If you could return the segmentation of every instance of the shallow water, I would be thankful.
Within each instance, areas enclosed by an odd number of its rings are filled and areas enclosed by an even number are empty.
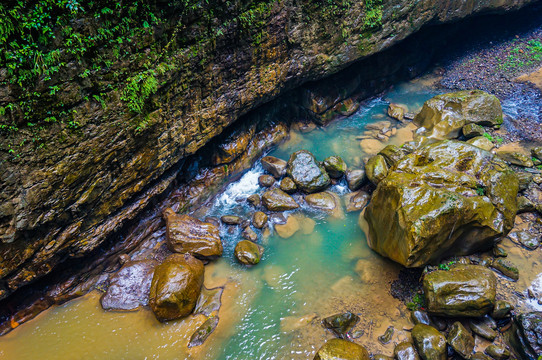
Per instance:
[[[407,339],[409,333],[402,329],[410,327],[406,307],[389,294],[390,282],[396,279],[400,267],[378,256],[367,247],[364,234],[358,224],[359,213],[347,213],[334,218],[302,206],[300,210],[286,215],[296,216],[304,229],[286,240],[276,235],[260,236],[259,242],[266,248],[261,263],[251,268],[242,267],[233,260],[233,250],[240,237],[240,230],[222,225],[221,234],[224,244],[224,255],[220,260],[206,266],[205,287],[225,286],[218,328],[203,345],[187,350],[186,345],[192,333],[205,319],[201,314],[161,325],[147,308],[132,312],[107,312],[102,310],[99,303],[100,293],[95,292],[44,312],[0,339],[0,359],[291,359],[308,359],[326,339],[333,337],[319,325],[322,318],[340,312],[351,311],[360,315],[361,320],[355,329],[364,329],[364,334],[355,341],[365,345],[371,351],[391,355],[394,343]],[[354,115],[323,128],[304,134],[292,131],[290,139],[269,154],[286,159],[294,150],[305,149],[312,151],[319,161],[330,155],[341,155],[352,168],[359,165],[372,149],[360,148],[360,138],[364,133],[366,125],[381,121],[396,122],[385,116],[388,102],[405,104],[412,113],[438,91],[424,78],[397,86],[382,96],[364,103]],[[246,196],[264,191],[258,186],[257,179],[264,171],[257,163],[238,180],[230,184],[196,213],[199,217],[235,214],[248,218],[254,210],[245,202]],[[533,282],[542,271],[536,263],[531,266],[523,265],[520,270],[525,274],[520,283],[514,284],[514,290],[522,291]],[[381,346],[376,339],[391,324],[396,328],[392,343]],[[390,137],[387,143],[401,144],[410,137],[408,128]],[[346,192],[344,180],[330,189],[340,195]],[[521,259],[526,256],[523,251],[514,251],[510,245],[510,259]],[[311,222],[312,218],[316,224],[311,232]]]

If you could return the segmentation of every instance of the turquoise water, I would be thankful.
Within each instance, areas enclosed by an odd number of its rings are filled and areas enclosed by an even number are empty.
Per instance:
[[[362,318],[356,329],[364,329],[364,335],[355,340],[372,350],[391,354],[392,346],[381,346],[376,340],[392,322],[398,330],[407,325],[404,306],[388,294],[389,282],[395,279],[399,270],[397,266],[373,253],[367,246],[364,234],[358,224],[359,212],[347,213],[331,218],[304,205],[296,212],[287,212],[286,216],[294,215],[306,227],[285,240],[276,235],[260,236],[259,242],[265,247],[264,259],[257,265],[249,269],[235,262],[232,250],[241,238],[239,229],[221,226],[221,234],[224,244],[224,256],[206,267],[205,284],[208,288],[223,285],[225,289],[218,327],[205,344],[187,351],[186,344],[191,334],[205,319],[194,317],[161,325],[148,309],[119,313],[103,311],[99,304],[99,294],[95,292],[45,312],[0,339],[0,359],[9,359],[282,359],[308,359],[326,339],[333,337],[319,324],[322,318],[339,312],[352,311]],[[305,134],[292,132],[290,140],[269,153],[286,160],[293,151],[304,149],[312,151],[319,161],[330,155],[340,155],[352,166],[359,166],[366,155],[360,147],[360,136],[364,133],[366,125],[381,121],[392,121],[385,115],[389,101],[404,104],[413,112],[438,91],[421,80],[399,85],[382,96],[364,103],[354,115]],[[263,192],[256,180],[263,172],[261,165],[256,164],[238,180],[230,184],[196,214],[200,217],[236,214],[248,219],[254,210],[245,200],[250,194]],[[348,190],[343,180],[329,189],[342,197]],[[405,340],[407,335],[402,331],[396,331],[394,341]]]

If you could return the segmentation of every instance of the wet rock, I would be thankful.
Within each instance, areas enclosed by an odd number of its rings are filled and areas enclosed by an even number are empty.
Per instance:
[[[218,145],[212,157],[212,161],[214,165],[218,165],[230,163],[244,153],[248,146],[255,132],[253,129],[248,130],[242,129],[238,129],[231,134],[230,134],[226,140]]]
[[[473,360],[493,360],[490,357],[481,352],[477,352],[473,354],[470,359]]]
[[[198,300],[195,308],[193,312],[195,314],[202,314],[206,316],[210,316],[213,313],[219,310],[221,305],[221,297],[225,287],[220,287],[211,289],[207,289],[203,286]]]
[[[337,314],[327,317],[322,320],[322,324],[325,328],[329,330],[336,336],[340,338],[345,338],[351,329],[359,322],[360,318],[356,315],[350,312],[345,313]]]
[[[441,270],[434,271],[424,276],[423,282],[423,286],[426,299],[427,311],[431,314],[446,316],[463,316],[467,317],[480,316],[486,314],[492,310],[495,304],[496,282],[496,278],[492,271],[482,266],[474,265],[457,265],[447,271]]]
[[[299,206],[294,199],[283,191],[275,188],[267,191],[263,194],[262,198],[264,206],[271,211],[279,211],[292,210],[298,208]]]
[[[498,334],[497,333],[491,326],[492,325],[488,323],[482,319],[473,319],[469,322],[469,326],[474,333],[488,340],[492,341],[496,338]]]
[[[367,351],[363,346],[341,339],[331,339],[326,342],[317,352],[315,355],[314,360],[371,360]]]
[[[379,342],[384,345],[388,344],[391,340],[393,336],[395,330],[393,326],[389,326],[383,335],[379,336],[378,339]]]
[[[400,160],[409,153],[408,152],[408,151],[395,145],[388,145],[378,153],[383,156],[385,160],[387,165],[389,168],[395,165]]]
[[[241,235],[243,238],[253,242],[257,241],[258,237],[258,236],[254,230],[249,226],[248,226],[244,228],[241,234]]]
[[[266,225],[268,220],[268,216],[264,213],[260,211],[258,211],[254,213],[252,217],[252,224],[255,228],[260,229],[261,229]]]
[[[497,300],[495,304],[494,308],[491,314],[491,317],[498,320],[503,319],[509,316],[512,309],[513,310],[514,308],[515,307],[508,302],[503,300]]]
[[[247,240],[243,240],[238,242],[234,250],[234,254],[237,260],[243,264],[248,265],[254,265],[259,263],[264,251],[263,247],[251,241]]]
[[[340,205],[340,200],[337,195],[331,192],[326,191],[324,192],[314,193],[305,196],[305,200],[309,206],[325,212],[331,215],[336,213],[340,209],[341,203]]]
[[[504,163],[490,153],[462,142],[448,140],[426,145],[404,157],[378,185],[367,208],[364,215],[369,227],[368,245],[378,253],[408,267],[416,267],[437,262],[442,258],[454,255],[467,255],[483,249],[490,249],[499,237],[507,234],[513,227],[517,205],[516,200],[518,185],[517,177]]]
[[[430,326],[422,324],[416,324],[412,330],[412,337],[421,358],[425,360],[447,360],[447,355],[446,340],[442,334],[436,329]]]
[[[503,345],[490,344],[485,350],[485,353],[493,358],[493,359],[498,360],[504,360],[509,358],[511,354],[510,353]]]
[[[292,236],[300,229],[300,225],[296,217],[294,216],[289,216],[287,219],[285,224],[276,224],[275,226],[275,230],[280,237],[283,238],[288,238]]]
[[[503,115],[500,101],[494,96],[480,90],[466,90],[436,96],[425,102],[421,110],[415,117],[413,121],[416,125],[425,129],[425,136],[438,139],[452,139],[458,137],[461,129],[468,123],[473,123],[486,126],[493,126],[502,124],[503,120]]]
[[[141,261],[128,261],[123,266],[111,279],[110,284],[105,294],[101,299],[101,305],[106,310],[132,310],[137,308],[142,305],[145,306],[148,302],[150,288],[153,275],[154,269],[159,263],[154,260],[143,260]]]
[[[474,349],[475,343],[474,339],[469,330],[466,329],[460,322],[456,321],[455,323],[451,325],[450,330],[447,336],[447,342],[459,355],[465,359],[468,359],[472,354]]]
[[[515,317],[510,340],[512,346],[519,356],[520,359],[531,360],[537,360],[542,353],[542,312],[531,312],[520,314]]]
[[[493,256],[496,257],[507,257],[508,255],[506,251],[502,246],[498,245],[496,245],[492,250]]]
[[[404,120],[404,115],[407,111],[405,108],[397,104],[391,103],[390,103],[387,110],[388,116],[389,116],[397,120],[402,121]]]
[[[519,214],[527,212],[532,212],[536,211],[536,207],[534,203],[524,196],[521,196],[517,198],[517,204],[518,208],[517,213]]]
[[[347,165],[341,157],[337,156],[330,156],[323,161],[323,165],[326,171],[331,178],[339,178],[344,175],[347,170]]]
[[[518,177],[519,181],[519,187],[520,191],[526,190],[528,186],[533,180],[533,175],[529,173],[520,171],[516,173]]]
[[[394,352],[395,359],[400,360],[419,360],[420,358],[415,347],[412,343],[408,342],[403,342],[401,343],[400,343],[395,347]]]
[[[272,176],[268,175],[262,175],[258,177],[258,182],[261,187],[270,187],[274,184],[275,180],[276,179]]]
[[[250,195],[246,200],[254,206],[259,206],[261,202],[261,199],[259,195],[257,194],[252,194],[254,195]]]
[[[349,193],[344,196],[344,201],[346,205],[346,212],[350,212],[359,211],[363,209],[368,203],[370,199],[370,195],[366,192],[362,191],[355,192]]]
[[[491,267],[496,270],[498,271],[505,276],[515,281],[519,280],[519,271],[517,267],[509,261],[502,258],[497,258],[491,263]]]
[[[221,217],[221,221],[225,224],[230,225],[238,225],[240,224],[242,220],[239,216],[229,215],[225,215]]]
[[[538,146],[540,147],[535,147],[531,149],[531,155],[535,158],[541,160],[542,160],[542,146]]]
[[[516,231],[509,234],[509,238],[525,247],[530,250],[534,250],[540,246],[540,241],[537,235],[533,234],[530,230],[522,230],[520,231]]]
[[[393,360],[393,358],[382,354],[377,354],[373,355],[373,360]]]
[[[488,151],[492,150],[494,147],[494,145],[490,140],[483,136],[479,136],[468,140],[467,143],[482,149]]]
[[[412,322],[416,325],[418,324],[433,325],[430,319],[428,314],[424,311],[419,310],[415,310],[411,312],[411,318]]]
[[[502,159],[507,162],[511,164],[520,166],[525,167],[533,167],[533,162],[530,156],[524,153],[517,151],[505,150],[497,149],[496,154]]]
[[[471,123],[464,126],[463,126],[462,130],[463,136],[468,139],[475,138],[473,137],[483,136],[485,132],[485,130],[482,126],[475,124]]]
[[[386,177],[388,173],[388,167],[386,161],[382,155],[377,155],[371,158],[370,158],[365,167],[366,175],[370,182],[376,185]]]
[[[204,270],[203,263],[189,254],[173,254],[167,258],[164,262],[155,268],[150,290],[149,300],[149,304],[156,317],[161,321],[171,320],[183,317],[189,315],[194,309],[199,298],[203,282]]]
[[[292,154],[288,162],[287,171],[288,176],[291,177],[299,189],[305,192],[310,193],[316,192],[325,189],[330,183],[330,178],[323,166],[319,165],[313,155],[309,152],[305,150],[300,150]]]
[[[211,316],[195,331],[191,337],[187,347],[190,348],[203,344],[215,329],[217,327],[219,319],[218,316]]]
[[[290,194],[294,193],[297,189],[297,187],[295,183],[291,178],[287,177],[286,177],[282,179],[279,185],[280,189],[289,194]]]
[[[346,175],[346,181],[347,179],[348,186],[351,191],[355,191],[359,189],[363,184],[365,182],[366,178],[365,170],[363,169],[355,169],[351,170],[347,170]]]
[[[217,227],[209,223],[206,223],[187,215],[177,215],[173,210],[168,208],[162,213],[166,221],[166,238],[168,249],[173,252],[182,253],[188,253],[201,258],[213,258],[222,255],[223,247],[219,235],[219,231]]]
[[[277,179],[285,175],[286,172],[287,162],[281,159],[271,156],[264,156],[261,160],[262,167]]]

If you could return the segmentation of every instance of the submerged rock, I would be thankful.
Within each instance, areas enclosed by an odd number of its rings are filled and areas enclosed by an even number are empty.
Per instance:
[[[189,315],[194,309],[199,298],[203,282],[204,272],[204,268],[203,263],[189,254],[175,254],[170,256],[161,264],[155,268],[150,290],[149,301],[149,305],[159,321],[167,321],[183,317]]]
[[[425,129],[425,136],[441,140],[457,138],[461,130],[466,124],[473,123],[486,126],[493,126],[502,124],[503,120],[503,115],[500,102],[497,97],[480,90],[467,90],[438,95],[425,102],[420,113],[417,114],[413,120],[416,125]]]
[[[442,334],[436,329],[430,326],[422,324],[417,324],[412,330],[412,337],[418,351],[422,359],[427,360],[447,360],[447,353],[446,340]]]
[[[469,330],[466,329],[460,322],[456,321],[451,327],[447,336],[447,341],[449,345],[453,348],[455,352],[465,359],[468,359],[472,354],[474,349],[475,343],[474,339]]]
[[[238,225],[240,224],[242,220],[239,216],[231,215],[225,215],[221,217],[221,221],[225,224],[230,225]]]
[[[289,177],[291,177],[299,189],[305,192],[310,193],[316,192],[325,189],[330,183],[330,178],[323,166],[319,165],[313,155],[309,152],[305,150],[300,150],[292,154],[288,162],[287,173]]]
[[[496,284],[496,277],[492,271],[482,266],[476,265],[457,265],[447,271],[443,270],[434,271],[425,275],[423,281],[423,285],[428,312],[432,314],[443,316],[463,316],[467,317],[480,316],[486,314],[492,310],[495,304]]]
[[[343,159],[341,157],[337,156],[330,156],[323,161],[323,165],[326,171],[332,179],[333,178],[339,178],[344,175],[347,170],[347,166]]]
[[[408,267],[415,267],[438,262],[441,258],[454,255],[467,255],[480,250],[492,248],[499,237],[505,235],[512,229],[517,209],[516,199],[518,188],[518,180],[515,174],[500,160],[487,151],[462,142],[448,140],[426,145],[401,159],[387,176],[379,183],[365,212],[365,217],[369,226],[368,245],[380,254]]]
[[[385,159],[382,155],[377,155],[371,158],[370,158],[365,167],[366,175],[370,182],[376,185],[386,177],[388,173],[388,166]]]
[[[190,348],[203,344],[215,329],[217,327],[219,319],[217,315],[211,316],[195,331],[191,337],[187,347]]]
[[[264,206],[271,211],[279,211],[292,210],[298,208],[299,206],[294,199],[283,191],[275,188],[267,191],[263,194],[262,198]]]
[[[325,212],[336,217],[340,217],[342,215],[340,199],[336,194],[328,191],[322,192],[305,195],[305,200],[309,206]]]
[[[538,237],[530,231],[526,230],[521,231],[516,231],[509,234],[509,238],[530,250],[534,250],[540,246],[540,241]]]
[[[266,156],[261,159],[262,167],[277,179],[285,175],[286,172],[287,162],[283,160],[276,157],[270,156]]]
[[[299,222],[296,217],[297,216],[289,216],[287,219],[285,224],[276,224],[275,226],[275,230],[280,237],[283,238],[288,238],[292,236],[299,230],[300,230],[300,226]]]
[[[109,286],[105,294],[101,299],[101,305],[106,310],[132,310],[137,308],[142,305],[147,305],[151,283],[153,277],[154,269],[159,263],[154,260],[143,260],[139,261],[127,262],[112,278]]]
[[[346,340],[340,339],[331,339],[326,342],[317,352],[315,355],[314,360],[370,360],[369,354],[366,349],[362,346],[352,342]]]
[[[263,247],[251,241],[247,240],[243,240],[238,242],[235,248],[234,253],[237,260],[243,264],[248,265],[254,265],[259,263],[264,251]]]
[[[166,221],[166,238],[168,249],[173,252],[182,253],[188,253],[200,258],[211,258],[221,256],[223,249],[218,228],[212,224],[203,222],[197,219],[187,215],[178,215],[170,208],[164,210],[163,215]]]
[[[345,338],[349,331],[359,322],[360,318],[356,315],[350,312],[345,312],[347,313],[337,314],[327,317],[322,320],[322,323],[325,328],[329,330],[336,336],[340,338]]]
[[[395,330],[393,326],[389,326],[386,330],[384,334],[378,337],[378,341],[382,344],[384,345],[388,344],[391,340],[393,336]]]
[[[348,186],[351,191],[355,191],[359,189],[363,184],[365,182],[366,178],[365,170],[363,169],[355,169],[351,170],[347,170],[346,175],[346,181],[347,179]]]

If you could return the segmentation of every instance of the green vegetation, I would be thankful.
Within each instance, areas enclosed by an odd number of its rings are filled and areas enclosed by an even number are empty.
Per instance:
[[[425,298],[423,294],[418,294],[418,293],[413,296],[412,301],[407,303],[406,305],[409,310],[414,311],[419,309],[425,307]]]
[[[538,40],[533,39],[526,42],[521,42],[516,45],[509,51],[509,55],[502,61],[499,67],[503,70],[520,70],[535,64],[542,60],[542,39]]]
[[[371,29],[379,27],[382,25],[382,13],[383,7],[382,0],[364,0],[365,8],[364,28]]]
[[[490,134],[486,132],[483,135],[485,138],[492,142],[499,144],[503,143],[504,140],[500,137],[494,137]]]

